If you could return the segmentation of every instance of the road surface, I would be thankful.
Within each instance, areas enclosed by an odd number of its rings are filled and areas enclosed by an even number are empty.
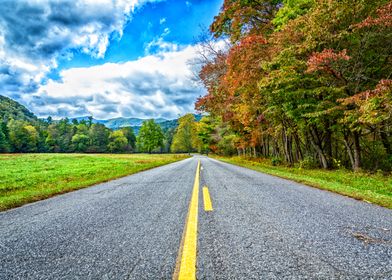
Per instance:
[[[0,279],[171,279],[180,275],[182,271],[194,273],[197,279],[392,279],[392,211],[387,209],[250,170],[217,161],[206,157],[195,157],[161,167],[0,213]],[[195,255],[195,270],[191,271],[193,251]],[[196,170],[200,160],[200,174]]]

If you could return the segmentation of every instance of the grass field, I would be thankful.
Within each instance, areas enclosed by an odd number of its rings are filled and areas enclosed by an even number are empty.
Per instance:
[[[215,157],[223,161],[234,164],[280,177],[306,184],[314,187],[331,191],[365,201],[380,205],[392,209],[392,176],[386,176],[379,174],[356,173],[346,170],[333,170],[329,171],[317,169],[306,169],[292,168],[281,166],[272,166],[269,160],[261,160],[257,161],[236,157],[229,158],[225,157]]]
[[[53,196],[53,195],[67,192],[141,171],[166,164],[186,158],[188,156],[182,155],[161,155],[131,154],[101,155],[79,154],[6,154],[0,156],[0,211]]]

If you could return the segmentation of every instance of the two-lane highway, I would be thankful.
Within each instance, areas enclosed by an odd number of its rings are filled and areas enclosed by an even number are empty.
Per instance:
[[[392,211],[345,197],[214,160],[206,157],[196,156],[189,159],[28,205],[0,213],[0,279],[171,279],[175,277],[195,277],[202,279],[392,279]],[[192,255],[196,255],[193,270],[188,266],[192,264]]]

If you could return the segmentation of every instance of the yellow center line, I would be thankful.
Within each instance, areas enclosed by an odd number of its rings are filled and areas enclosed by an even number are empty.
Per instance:
[[[207,213],[209,211],[213,211],[213,209],[211,200],[208,188],[207,186],[204,186],[203,189],[204,208],[204,209]]]
[[[200,159],[198,163],[195,177],[192,195],[190,203],[188,215],[185,227],[185,233],[183,237],[182,244],[182,251],[180,256],[181,260],[178,270],[174,272],[173,279],[186,280],[191,280],[196,279],[196,271],[197,249],[197,236],[198,214],[198,201],[199,193]]]

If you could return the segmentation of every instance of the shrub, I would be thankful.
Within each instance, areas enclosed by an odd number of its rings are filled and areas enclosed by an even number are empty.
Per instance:
[[[282,164],[282,159],[278,157],[272,157],[271,162],[271,163],[273,166],[277,166]]]
[[[304,159],[299,162],[299,168],[302,169],[313,169],[318,167],[318,164],[316,160],[312,157],[308,156],[307,155]]]

